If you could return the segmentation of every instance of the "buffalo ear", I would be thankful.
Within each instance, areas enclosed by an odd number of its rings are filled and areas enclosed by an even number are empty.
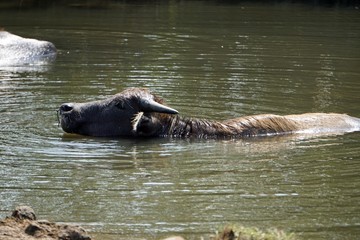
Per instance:
[[[131,122],[132,126],[132,130],[135,134],[137,132],[140,125],[141,125],[142,119],[144,115],[144,112],[139,112],[139,113],[135,115]]]
[[[151,136],[155,135],[158,130],[159,126],[155,123],[158,122],[150,115],[152,114],[147,114],[143,112],[140,112],[136,114],[132,120],[132,131],[135,136]]]
[[[153,100],[145,99],[141,99],[140,102],[140,106],[142,111],[147,112],[154,112],[163,113],[174,114],[178,114],[178,111],[174,109],[161,104]]]

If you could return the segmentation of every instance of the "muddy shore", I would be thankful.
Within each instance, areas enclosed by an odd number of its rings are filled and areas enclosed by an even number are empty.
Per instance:
[[[86,230],[79,226],[66,224],[62,224],[48,221],[49,220],[38,220],[34,210],[28,206],[17,206],[10,216],[0,219],[0,240],[81,240],[94,240],[87,232]],[[270,229],[263,231],[256,228],[247,228],[240,226],[228,226],[216,234],[210,235],[206,238],[201,239],[218,240],[243,240],[247,239],[258,240],[294,240],[298,238],[293,234],[289,234],[277,229]],[[171,236],[161,240],[186,240],[180,236]]]
[[[93,238],[88,234],[86,230],[79,226],[66,224],[61,224],[53,222],[46,220],[38,220],[34,210],[28,206],[17,206],[11,215],[0,220],[0,240],[46,240],[92,240]],[[174,236],[162,240],[184,240],[184,238],[178,236]]]

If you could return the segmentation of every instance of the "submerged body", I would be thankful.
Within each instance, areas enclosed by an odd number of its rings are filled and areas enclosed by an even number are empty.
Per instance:
[[[301,133],[328,134],[338,134],[355,131],[360,131],[360,119],[343,114],[331,113],[308,113],[296,115],[290,115],[282,116],[270,114],[256,115],[243,117],[222,121],[214,121],[203,119],[197,119],[178,116],[176,110],[164,105],[163,100],[146,89],[136,88],[131,88],[102,101],[96,101],[85,103],[66,103],[60,106],[59,112],[61,126],[65,132],[91,136],[110,137],[184,137],[207,138],[237,138],[257,136]]]
[[[6,31],[0,31],[0,66],[13,66],[37,64],[45,64],[54,61],[56,58],[57,50],[53,43],[47,41],[35,40],[37,39],[24,38],[10,33]]]

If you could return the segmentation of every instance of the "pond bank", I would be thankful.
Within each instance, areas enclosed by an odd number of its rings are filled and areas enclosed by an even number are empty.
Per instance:
[[[65,240],[90,240],[94,238],[89,236],[86,230],[79,226],[73,225],[55,223],[47,220],[37,220],[35,212],[31,207],[25,206],[17,206],[10,217],[0,220],[0,240],[13,240],[18,239],[27,240],[42,239],[50,240],[54,239]],[[276,240],[295,240],[296,238],[294,234],[289,234],[277,229],[270,229],[263,231],[256,228],[248,228],[240,226],[226,226],[224,229],[214,235],[211,235],[207,238],[203,238],[201,239],[218,240],[239,240],[248,239],[259,240],[263,239]],[[162,240],[185,240],[182,236],[170,236]]]

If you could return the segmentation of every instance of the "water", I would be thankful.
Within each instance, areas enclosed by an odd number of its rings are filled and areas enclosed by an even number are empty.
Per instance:
[[[111,9],[91,10],[64,8],[0,11],[0,23],[9,31],[15,34],[51,41],[59,50],[56,62],[50,65],[0,68],[0,217],[7,216],[16,205],[25,204],[32,206],[40,217],[59,222],[77,223],[89,230],[97,239],[155,239],[176,233],[194,240],[213,232],[226,223],[240,223],[246,226],[275,227],[298,233],[303,239],[356,239],[360,234],[360,156],[359,133],[311,138],[293,137],[260,138],[234,141],[153,139],[149,140],[106,139],[65,136],[57,123],[56,110],[62,102],[102,99],[129,87],[147,87],[156,92],[183,115],[209,118],[218,120],[252,114],[265,113],[285,114],[308,112],[344,112],[360,118],[359,102],[360,18],[359,10],[348,8],[330,8],[290,4],[252,4],[224,5],[198,1],[186,1],[154,4],[120,4]]]

